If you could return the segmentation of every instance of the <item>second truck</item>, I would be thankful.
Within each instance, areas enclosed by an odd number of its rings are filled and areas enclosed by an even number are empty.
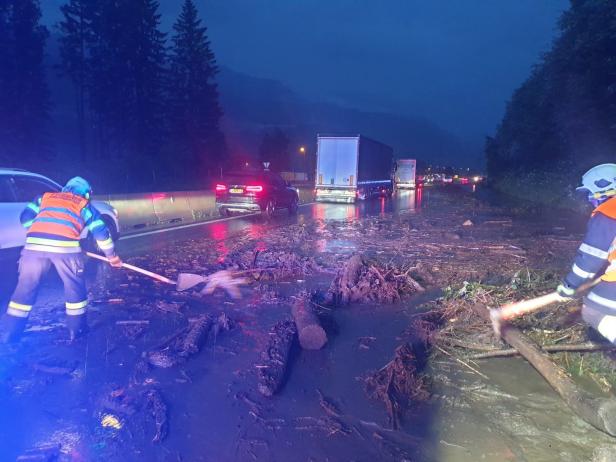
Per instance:
[[[326,136],[318,135],[317,140],[317,163],[315,187],[317,201],[326,202],[334,202],[353,203],[358,199],[362,200],[379,195],[390,195],[393,191],[392,173],[393,149],[389,146],[360,135],[352,136]]]
[[[396,189],[414,189],[416,186],[416,159],[398,159],[396,162],[396,167],[394,176],[395,184]]]

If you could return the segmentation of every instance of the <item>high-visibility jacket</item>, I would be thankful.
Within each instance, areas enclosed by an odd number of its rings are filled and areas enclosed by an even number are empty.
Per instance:
[[[600,276],[603,281],[593,289],[585,300],[593,302],[595,307],[611,315],[616,315],[616,284],[612,284],[616,279],[616,198],[611,198],[595,209],[588,223],[587,231],[583,241],[579,248],[571,270],[565,279],[566,284],[571,288],[576,289],[585,282]]]
[[[25,208],[21,215],[22,225],[28,229],[25,248],[29,250],[59,253],[81,253],[80,238],[83,231],[86,226],[96,240],[99,247],[107,256],[115,255],[114,244],[109,231],[96,208],[92,206],[87,199],[69,192],[52,192],[38,197]]]

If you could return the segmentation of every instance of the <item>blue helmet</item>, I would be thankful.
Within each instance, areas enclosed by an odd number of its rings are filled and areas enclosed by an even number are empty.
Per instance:
[[[69,192],[83,197],[89,200],[92,189],[89,183],[84,179],[80,177],[75,177],[70,179],[62,189],[63,192]]]
[[[594,203],[596,202],[600,203],[611,197],[616,196],[616,164],[605,163],[605,164],[597,165],[586,172],[582,178],[582,185],[575,190],[587,192],[589,200]]]

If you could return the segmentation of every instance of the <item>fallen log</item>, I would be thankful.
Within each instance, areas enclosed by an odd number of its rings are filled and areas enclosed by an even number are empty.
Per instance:
[[[269,332],[270,337],[267,349],[263,355],[263,364],[257,366],[258,372],[258,388],[259,392],[266,396],[273,396],[281,386],[284,380],[289,360],[292,345],[297,332],[296,324],[290,320],[279,321]]]
[[[541,349],[546,352],[552,353],[563,352],[590,352],[615,350],[616,346],[609,344],[564,344],[562,345],[550,345],[542,346]],[[508,357],[520,355],[519,351],[513,348],[509,349],[505,349],[486,351],[485,353],[475,354],[467,358],[472,360],[505,357]]]
[[[155,428],[155,434],[152,440],[153,443],[159,443],[166,437],[168,430],[167,410],[167,406],[160,392],[156,389],[152,388],[145,393],[146,403],[147,408],[150,412],[154,420]]]
[[[564,370],[549,359],[547,355],[537,344],[518,329],[509,324],[502,324],[500,335],[504,340],[513,347],[537,370],[575,413],[586,422],[598,429],[612,436],[616,436],[616,398],[602,398],[593,396],[589,393],[579,388]],[[486,307],[481,305],[476,305],[472,308],[481,318],[491,324],[490,314]]]
[[[201,316],[190,322],[190,326],[187,333],[178,349],[178,354],[181,356],[186,357],[199,352],[208,335],[213,322],[212,316]]]
[[[327,342],[327,335],[322,327],[318,318],[310,302],[304,299],[300,299],[292,306],[292,313],[298,333],[299,343],[303,349],[312,350],[320,350]]]

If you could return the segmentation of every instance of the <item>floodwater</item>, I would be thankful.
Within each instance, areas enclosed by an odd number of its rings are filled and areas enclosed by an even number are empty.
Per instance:
[[[29,449],[52,443],[61,444],[63,461],[348,461],[401,460],[438,461],[591,461],[594,448],[612,445],[612,440],[575,417],[534,370],[520,358],[485,361],[478,366],[488,380],[447,358],[429,366],[433,399],[410,410],[404,417],[401,432],[388,430],[385,406],[367,397],[361,377],[382,367],[391,359],[395,348],[405,342],[415,343],[413,332],[407,332],[409,321],[420,304],[439,295],[436,290],[391,306],[358,305],[332,310],[326,319],[329,342],[321,351],[302,351],[296,347],[282,391],[273,398],[262,397],[256,390],[257,368],[268,340],[268,330],[276,321],[288,317],[288,305],[254,306],[247,288],[243,300],[231,301],[221,296],[206,298],[204,304],[181,313],[141,311],[122,304],[101,303],[92,305],[89,320],[92,329],[87,339],[69,346],[64,339],[61,291],[54,276],[46,284],[32,320],[33,327],[20,345],[4,348],[0,353],[0,461],[11,461]],[[375,200],[358,205],[312,204],[302,207],[297,218],[281,214],[270,224],[256,217],[242,218],[182,230],[123,240],[119,246],[121,256],[153,255],[171,242],[198,238],[215,248],[221,261],[230,253],[225,240],[241,234],[256,239],[292,223],[346,221],[368,216],[429,213],[433,197],[442,193],[426,190],[404,192],[391,199]],[[178,367],[134,372],[143,352],[151,350],[201,312],[226,312],[236,327]],[[168,434],[162,443],[152,443],[156,428],[142,395],[154,386],[168,405]],[[287,296],[305,290],[326,289],[331,281],[331,274],[279,282],[276,291]],[[353,239],[322,240],[317,244],[317,253],[352,254],[357,248]],[[336,406],[348,435],[331,423],[319,403],[320,393]],[[117,321],[147,320],[145,331],[134,339],[126,336]],[[125,392],[130,406],[110,410],[108,396]],[[104,414],[114,415],[120,428],[102,427]],[[105,280],[109,269],[91,268],[93,280]]]

